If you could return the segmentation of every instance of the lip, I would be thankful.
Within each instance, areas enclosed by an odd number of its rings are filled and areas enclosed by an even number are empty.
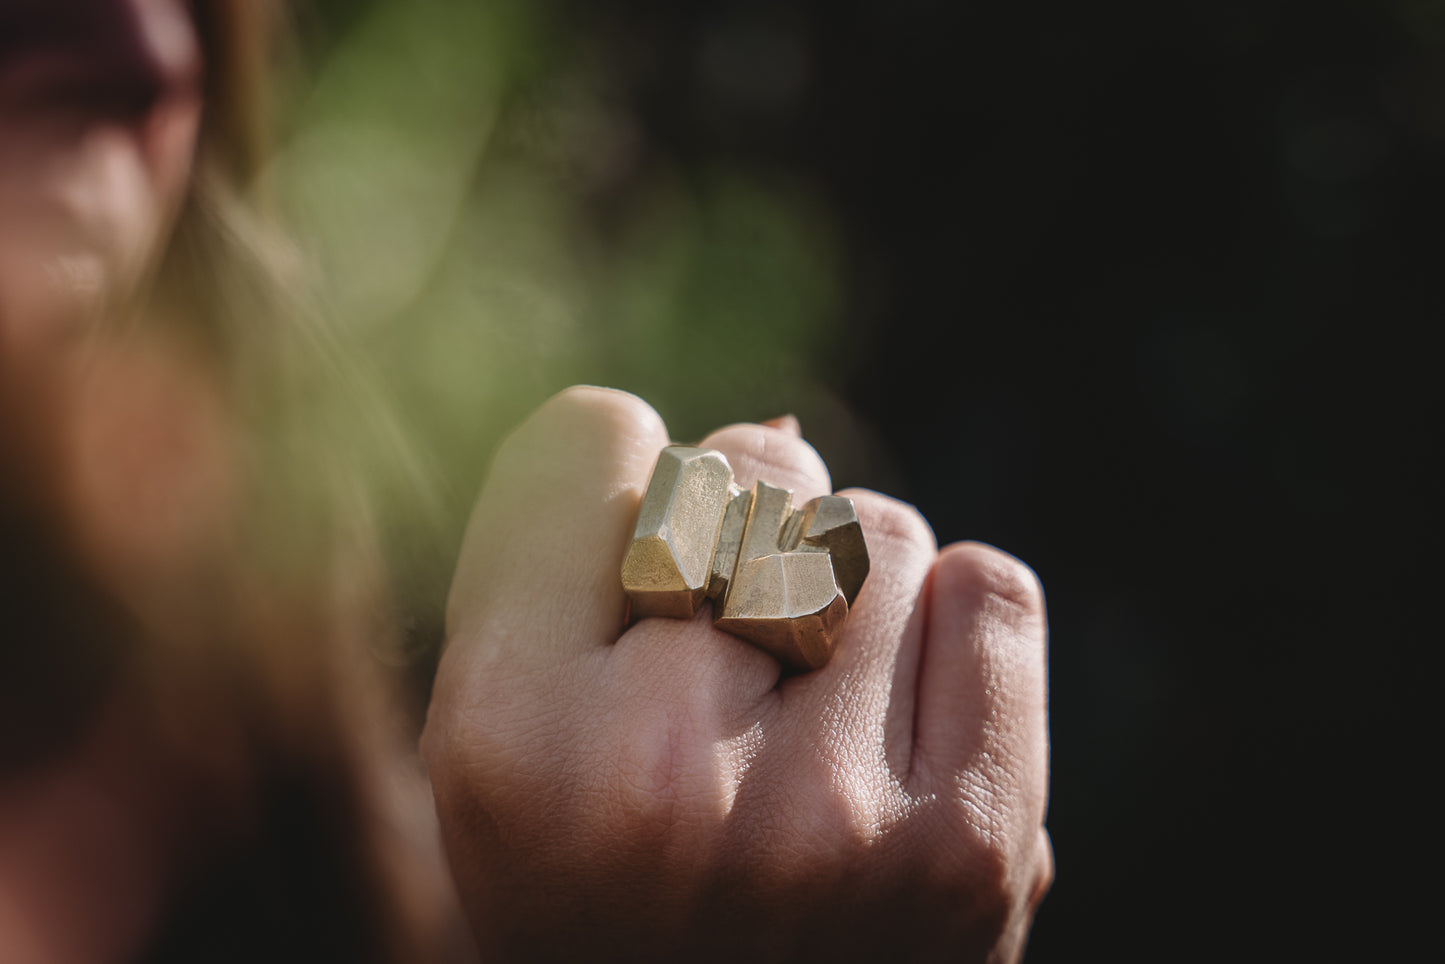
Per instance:
[[[41,49],[8,59],[0,68],[0,117],[9,123],[22,122],[29,118],[73,114],[121,119],[144,116],[156,99],[157,93],[148,86],[112,76],[98,70],[80,54],[68,51]]]
[[[0,220],[20,219],[25,226],[23,248],[12,245],[13,237],[0,240],[0,302],[29,290],[25,300],[35,309],[47,305],[51,307],[36,311],[35,322],[54,325],[66,322],[79,324],[116,298],[117,291],[127,286],[136,269],[122,241],[126,232],[113,213],[82,209],[68,199],[63,189],[29,193],[20,212],[0,198]]]
[[[118,119],[141,119],[158,103],[178,95],[199,95],[202,57],[187,5],[176,0],[69,0],[22,3],[5,3],[0,15],[0,112],[10,115],[67,111]]]
[[[142,130],[139,126],[113,123],[96,124],[73,112],[59,119],[52,115],[37,115],[32,124],[7,124],[0,117],[0,220],[5,236],[0,238],[0,285],[47,292],[45,304],[69,304],[82,316],[132,290],[155,250],[165,213],[157,210],[156,186],[146,165]],[[59,316],[47,310],[45,317]]]
[[[12,324],[50,325],[57,331],[132,297],[154,262],[184,195],[201,105],[201,51],[184,0],[0,0],[0,315],[10,314]]]
[[[30,232],[33,239],[96,250],[113,249],[119,242],[116,229],[129,203],[152,194],[153,187],[147,183],[145,126],[101,121],[80,107],[70,110],[55,109],[17,116],[0,115],[0,223]]]
[[[0,221],[24,225],[27,247],[38,256],[51,255],[58,257],[85,256],[98,257],[114,268],[120,268],[123,259],[116,213],[83,205],[68,184],[52,182],[37,184],[20,199],[8,191],[0,193]]]

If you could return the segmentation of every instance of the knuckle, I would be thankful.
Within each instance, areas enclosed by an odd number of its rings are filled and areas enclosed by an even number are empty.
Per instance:
[[[1045,829],[1040,828],[1036,875],[1029,900],[1029,908],[1036,909],[1050,890],[1055,880],[1055,863],[1050,835]]]
[[[530,762],[554,753],[559,733],[568,722],[558,701],[542,699],[538,682],[527,669],[514,663],[494,660],[483,668],[471,659],[449,664],[445,655],[418,748],[439,796],[450,789],[463,794],[475,794],[525,772]]]
[[[442,726],[429,710],[425,725],[418,741],[418,750],[424,765],[432,779],[434,790],[439,782],[438,776],[446,771],[447,763],[446,753],[447,747],[447,738],[442,732]]]
[[[1017,902],[1019,867],[1014,850],[1006,837],[973,823],[965,823],[964,827],[955,829],[955,839],[961,843],[955,857],[958,861],[955,884],[967,899],[976,928],[991,933],[1002,933]]]
[[[465,737],[451,718],[441,719],[430,713],[419,742],[419,749],[439,812],[444,815],[465,806],[469,798],[467,774],[469,769],[468,755],[464,750]]]
[[[457,658],[455,650],[449,650],[443,654],[427,711],[424,727],[418,742],[418,749],[436,792],[443,792],[453,771],[456,757],[458,697],[456,683],[456,673],[448,671]]]
[[[949,590],[979,597],[991,597],[1031,614],[1041,614],[1044,610],[1044,594],[1041,582],[1032,569],[1014,556],[983,543],[967,542],[948,547],[940,557],[938,579],[945,582]]]
[[[593,432],[600,430],[635,437],[647,437],[666,433],[661,417],[652,407],[636,395],[616,389],[587,385],[578,385],[566,389],[550,398],[539,410],[536,418],[549,422],[556,421],[566,426]]]
[[[1007,930],[1021,896],[1020,864],[1008,837],[997,832],[989,820],[981,820],[966,802],[962,807],[941,803],[929,813],[919,840],[916,861],[919,865],[912,875],[930,880],[941,893],[951,894],[955,900],[952,911],[983,946],[992,946]]]
[[[868,538],[910,547],[922,547],[932,550],[937,543],[931,526],[915,506],[897,499],[868,490],[854,489],[838,493],[852,499]]]
[[[979,842],[974,851],[974,882],[976,891],[997,898],[1008,898],[1011,894],[1011,884],[1014,867],[1011,854],[998,835],[983,835],[975,839]]]
[[[726,454],[740,480],[758,479],[788,486],[806,483],[822,483],[827,489],[829,475],[825,464],[811,444],[783,430],[749,423],[738,423],[721,428],[707,436],[700,444],[705,447],[718,449]]]
[[[986,890],[1006,889],[1014,868],[1020,847],[1006,790],[996,783],[997,775],[970,769],[956,774],[953,779],[952,804],[938,815],[949,824],[944,830],[954,841],[975,884]]]
[[[652,463],[668,439],[666,428],[657,412],[643,400],[626,392],[590,386],[574,386],[550,398],[502,442],[497,451],[489,478],[489,490],[497,483],[511,498],[531,500],[539,494],[576,492],[580,465],[596,468],[598,477],[611,477],[618,472],[630,478],[638,466]]]

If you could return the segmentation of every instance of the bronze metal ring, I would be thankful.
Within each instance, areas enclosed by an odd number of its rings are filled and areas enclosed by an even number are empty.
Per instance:
[[[622,565],[622,582],[630,602],[632,619],[656,616],[691,618],[705,599],[711,599],[716,626],[773,654],[788,668],[803,671],[819,668],[831,657],[850,606],[854,603],[870,567],[867,549],[852,499],[825,494],[794,510],[791,491],[758,481],[749,492],[737,487],[728,458],[716,450],[674,445],[662,450],[643,497],[637,525]]]

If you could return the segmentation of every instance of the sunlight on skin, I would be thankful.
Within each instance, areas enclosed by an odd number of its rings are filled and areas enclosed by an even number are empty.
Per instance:
[[[886,919],[938,954],[1016,957],[1030,916],[1053,874],[1043,822],[1047,783],[1041,598],[1020,563],[986,547],[962,544],[940,551],[916,510],[875,493],[851,490],[875,565],[828,666],[788,677],[773,657],[715,628],[704,609],[689,619],[647,618],[623,630],[620,564],[647,478],[668,436],[653,410],[634,397],[597,389],[575,389],[553,398],[503,446],[476,510],[451,595],[450,643],[440,666],[423,745],[455,876],[485,952],[514,948],[563,957],[607,932],[646,959],[670,959],[702,941],[715,956],[723,945],[789,959],[856,954],[887,934],[857,932],[858,921]],[[804,498],[827,491],[827,469],[794,430],[736,424],[703,439],[749,475],[783,480]],[[997,720],[1026,721],[997,742]],[[978,780],[995,789],[988,800],[973,790]],[[621,486],[631,499],[601,501]],[[649,907],[644,927],[628,911]],[[1013,621],[993,618],[1001,604]],[[563,905],[586,914],[560,917]]]

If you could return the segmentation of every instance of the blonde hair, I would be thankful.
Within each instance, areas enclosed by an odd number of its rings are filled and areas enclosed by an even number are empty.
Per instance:
[[[213,547],[186,576],[187,619],[166,629],[107,596],[56,535],[64,526],[29,525],[26,493],[0,486],[0,529],[40,560],[31,595],[0,598],[0,609],[31,617],[37,635],[0,657],[8,691],[41,682],[40,696],[5,707],[6,715],[36,712],[56,736],[17,749],[0,744],[0,776],[23,754],[61,753],[113,687],[136,686],[157,733],[184,730],[187,712],[225,717],[247,772],[244,816],[212,828],[210,849],[198,859],[195,882],[171,908],[152,959],[167,960],[289,958],[364,961],[417,959],[424,935],[404,891],[424,900],[438,884],[434,869],[413,862],[400,815],[385,793],[402,758],[387,686],[366,654],[391,647],[399,633],[388,603],[374,511],[377,476],[418,480],[389,415],[329,324],[259,183],[270,148],[267,95],[286,13],[275,0],[197,0],[193,7],[207,65],[206,100],[190,188],[165,254],[134,311],[138,325],[158,327],[192,348],[234,415],[247,478],[240,539]],[[171,789],[193,810],[206,795],[203,760]]]

